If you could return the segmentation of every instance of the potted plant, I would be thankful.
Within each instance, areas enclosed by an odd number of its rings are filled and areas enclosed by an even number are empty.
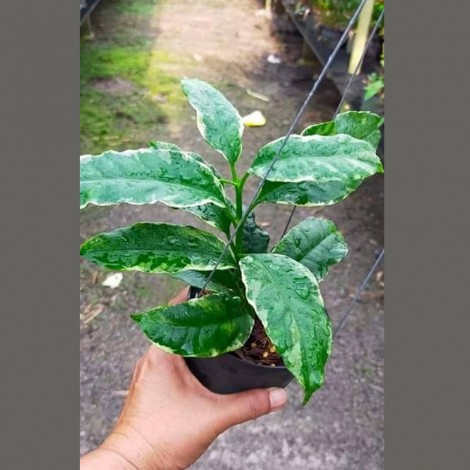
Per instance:
[[[333,204],[344,199],[368,177],[384,170],[375,150],[380,137],[381,117],[365,112],[342,113],[333,121],[308,127],[299,135],[290,136],[255,200],[244,209],[244,187],[248,178],[263,178],[283,143],[283,137],[265,145],[259,150],[247,172],[241,176],[237,173],[237,163],[242,152],[243,123],[238,112],[223,95],[207,83],[196,79],[182,79],[182,89],[197,114],[197,126],[205,140],[227,160],[231,170],[232,179],[224,179],[217,170],[199,155],[170,143],[154,142],[147,148],[122,152],[108,151],[96,156],[86,155],[80,158],[80,205],[146,204],[161,203],[190,212],[221,231],[228,240],[239,223],[240,228],[223,257],[225,243],[214,234],[189,226],[144,222],[94,236],[81,245],[81,255],[92,262],[113,270],[168,274],[192,286],[190,299],[182,304],[161,306],[132,316],[149,340],[160,348],[186,357],[190,366],[202,382],[215,391],[223,393],[258,387],[283,386],[295,378],[304,389],[304,404],[324,382],[324,369],[332,347],[332,329],[319,288],[330,267],[345,257],[347,248],[343,237],[331,221],[310,217],[292,229],[270,249],[269,234],[256,224],[253,210],[261,203],[319,206]],[[231,185],[235,191],[235,202],[230,201],[224,189]]]

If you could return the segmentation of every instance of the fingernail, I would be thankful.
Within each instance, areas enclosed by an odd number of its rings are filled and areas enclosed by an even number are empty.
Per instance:
[[[270,400],[271,410],[275,410],[280,408],[286,404],[287,400],[287,395],[286,391],[282,388],[273,388],[269,390],[269,396]]]

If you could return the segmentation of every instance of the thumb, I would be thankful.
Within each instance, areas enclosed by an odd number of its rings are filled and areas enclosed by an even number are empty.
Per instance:
[[[234,425],[242,423],[259,417],[282,408],[287,402],[288,397],[286,391],[282,388],[272,388],[270,389],[256,389],[238,393],[226,395],[220,402],[221,423],[224,430]]]

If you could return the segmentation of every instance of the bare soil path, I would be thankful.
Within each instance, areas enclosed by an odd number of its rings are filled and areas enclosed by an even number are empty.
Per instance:
[[[224,161],[204,143],[195,126],[194,114],[179,96],[178,83],[181,76],[197,77],[209,81],[225,93],[243,115],[259,109],[267,119],[266,127],[245,129],[244,156],[240,166],[246,169],[258,147],[284,134],[311,86],[309,70],[295,63],[302,53],[299,38],[286,35],[283,42],[271,33],[271,23],[260,11],[261,5],[255,0],[232,2],[220,0],[137,0],[138,11],[124,11],[120,0],[102,3],[94,16],[96,44],[106,44],[136,25],[149,51],[145,78],[133,84],[131,77],[116,70],[114,75],[93,84],[99,91],[124,96],[135,86],[158,106],[164,116],[153,130],[143,129],[135,143],[144,147],[150,138],[172,142],[201,154],[225,173]],[[221,436],[193,469],[236,470],[243,468],[348,470],[374,470],[383,468],[383,326],[384,322],[382,278],[375,276],[335,342],[324,385],[305,408],[301,406],[301,391],[295,384],[289,386],[290,402],[284,411],[232,429]],[[87,452],[99,444],[113,424],[121,408],[134,363],[149,345],[130,320],[129,314],[164,302],[182,286],[166,277],[126,273],[117,289],[101,286],[108,273],[81,261],[81,453]],[[373,177],[346,201],[317,213],[331,219],[342,229],[350,247],[350,255],[322,284],[322,292],[335,325],[383,245],[383,177]],[[81,216],[81,238],[143,220],[204,225],[188,214],[157,205],[86,209]],[[331,118],[338,100],[335,89],[326,83],[302,120],[300,127]],[[257,221],[266,223],[274,241],[280,237],[289,212],[289,207],[265,205],[257,212]],[[292,224],[315,212],[311,209],[299,209]],[[269,103],[248,95],[247,89],[269,96]],[[265,60],[273,53],[283,62],[274,65]],[[86,152],[93,152],[92,141],[86,141]],[[128,143],[122,140],[114,148],[125,148]],[[254,192],[256,183],[254,179],[248,190]]]

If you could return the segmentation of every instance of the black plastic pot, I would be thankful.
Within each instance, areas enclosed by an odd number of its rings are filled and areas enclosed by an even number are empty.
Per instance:
[[[207,388],[213,392],[223,394],[234,393],[256,388],[285,387],[293,380],[293,376],[286,367],[282,366],[274,367],[254,364],[244,361],[232,353],[228,353],[214,358],[185,358],[189,368],[199,381]],[[191,286],[189,291],[188,298],[194,298],[199,290]]]

